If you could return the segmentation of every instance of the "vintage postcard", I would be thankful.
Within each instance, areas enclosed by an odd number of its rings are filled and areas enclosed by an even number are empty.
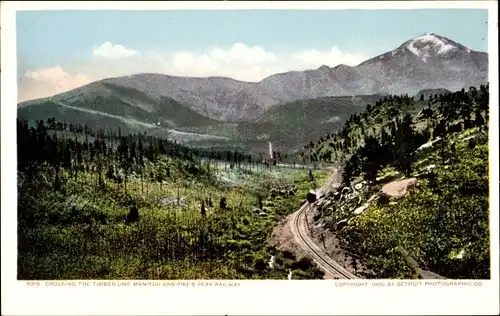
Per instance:
[[[496,1],[396,2],[231,2],[30,2],[2,1],[2,298],[4,315],[77,314],[414,314],[498,313],[498,9]],[[120,303],[135,300],[137,306]]]

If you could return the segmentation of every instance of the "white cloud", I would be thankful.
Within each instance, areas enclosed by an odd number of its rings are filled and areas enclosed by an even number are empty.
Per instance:
[[[60,66],[54,66],[56,67],[43,68],[33,71],[27,71],[21,79],[19,83],[19,95],[18,97],[19,101],[23,101],[37,98],[50,96],[67,91],[86,84],[91,81],[86,74],[71,75],[64,71],[64,69]]]
[[[183,76],[227,76],[235,79],[247,81],[259,81],[270,75],[280,72],[295,70],[302,70],[316,68],[322,65],[327,65],[333,67],[339,64],[345,64],[354,66],[367,59],[366,55],[359,53],[346,53],[341,51],[335,47],[328,51],[308,50],[287,54],[270,52],[259,46],[249,46],[242,43],[237,43],[228,48],[215,48],[205,53],[197,54],[189,52],[178,52],[169,57],[164,58],[160,67],[156,67],[157,71],[161,71],[168,74]]]
[[[312,67],[319,67],[323,65],[334,66],[341,64],[345,64],[349,66],[355,66],[363,61],[367,59],[367,56],[361,53],[345,53],[336,47],[332,47],[331,51],[324,51],[324,52],[313,49],[305,50],[301,52],[294,55],[293,58],[298,61],[303,65],[309,65]]]
[[[259,81],[272,74],[294,70],[314,69],[322,65],[327,65],[333,67],[339,64],[345,64],[353,66],[369,58],[362,53],[344,52],[335,47],[324,51],[312,49],[286,53],[269,51],[259,46],[251,46],[240,42],[227,47],[214,47],[203,52],[176,51],[170,54],[163,54],[159,52],[138,52],[127,49],[121,45],[117,45],[107,42],[94,50],[94,55],[111,58],[129,57],[119,63],[110,63],[108,59],[99,58],[87,61],[78,61],[63,67],[72,70],[80,75],[73,76],[69,75],[60,67],[48,68],[32,72],[27,72],[25,78],[31,78],[30,84],[40,86],[40,79],[48,86],[47,90],[51,93],[35,88],[31,89],[26,81],[24,91],[20,93],[20,98],[27,99],[27,94],[31,98],[40,91],[45,95],[50,95],[55,90],[61,92],[63,86],[73,88],[88,82],[105,78],[147,72],[162,73],[177,76],[199,77],[216,76],[223,76],[245,81]]]
[[[259,64],[268,64],[276,62],[276,58],[275,54],[266,51],[262,48],[258,46],[248,46],[243,43],[235,43],[229,50],[225,50],[220,48],[216,48],[212,50],[209,54],[209,58],[228,64],[252,65]]]
[[[176,52],[169,56],[165,57],[159,69],[166,73],[173,75],[201,77],[210,76],[227,76],[235,79],[251,81],[257,81],[268,75],[273,73],[279,66],[277,57],[274,53],[265,51],[264,49],[258,46],[248,46],[242,43],[236,43],[227,49],[221,48],[214,48],[204,53],[197,54],[190,52],[182,51]]]
[[[101,45],[93,50],[93,54],[94,56],[107,58],[116,59],[120,58],[129,57],[137,54],[139,53],[135,51],[130,49],[125,48],[123,45],[118,44],[114,44],[110,42],[106,42]]]

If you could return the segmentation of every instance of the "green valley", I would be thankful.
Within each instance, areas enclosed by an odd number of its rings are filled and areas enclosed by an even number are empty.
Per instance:
[[[295,278],[317,278],[323,275],[307,258],[295,258],[292,254],[280,252],[268,243],[272,229],[280,219],[299,207],[309,190],[318,186],[326,178],[327,172],[322,170],[312,170],[312,180],[307,169],[282,168],[237,151],[201,150],[184,146],[166,139],[142,134],[123,135],[112,131],[104,135],[87,130],[88,135],[70,131],[67,125],[51,119],[47,122],[40,121],[30,127],[26,122],[18,121],[18,148],[20,153],[18,171],[18,278],[23,280],[58,279],[285,279],[291,270]],[[268,263],[273,255],[273,264]]]

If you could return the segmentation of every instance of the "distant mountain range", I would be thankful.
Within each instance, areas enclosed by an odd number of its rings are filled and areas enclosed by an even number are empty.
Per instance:
[[[315,70],[292,72],[270,76],[259,83],[267,89],[273,91],[278,98],[300,99],[327,96],[379,94],[402,94],[407,93],[414,96],[419,90],[443,88],[454,91],[462,88],[486,83],[488,76],[488,53],[474,51],[445,37],[433,34],[429,34],[415,38],[404,43],[396,49],[370,59],[354,67],[339,65],[333,68],[323,66]]]
[[[267,127],[271,124],[265,117],[266,113],[279,113],[285,104],[302,100],[327,97],[392,94],[406,94],[415,95],[421,90],[438,89],[456,90],[488,82],[488,54],[472,50],[447,38],[434,34],[427,34],[412,39],[393,50],[365,61],[354,67],[339,65],[335,67],[322,66],[317,69],[302,71],[294,71],[272,75],[259,82],[245,82],[223,77],[194,78],[147,73],[101,80],[49,98],[33,100],[19,104],[18,115],[28,119],[41,119],[53,116],[59,119],[87,121],[92,125],[107,123],[113,125],[125,124],[131,128],[165,129],[175,133],[184,130],[213,130],[206,126],[235,126],[239,124],[247,125],[266,121]],[[276,122],[276,126],[292,126],[294,110],[286,116],[287,124]],[[336,116],[334,111],[328,115]],[[99,123],[92,123],[93,118]],[[235,136],[230,134],[222,137]],[[199,139],[206,138],[204,134]]]

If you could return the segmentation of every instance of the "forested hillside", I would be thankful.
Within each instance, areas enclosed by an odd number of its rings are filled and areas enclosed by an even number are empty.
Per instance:
[[[319,278],[321,274],[308,259],[297,260],[289,254],[283,254],[267,244],[272,228],[281,217],[295,210],[300,204],[309,190],[327,176],[324,171],[316,170],[280,168],[275,159],[263,159],[224,149],[194,149],[165,139],[142,134],[121,135],[121,131],[104,130],[94,131],[85,126],[67,124],[50,119],[47,123],[39,120],[35,127],[19,120],[17,125],[18,163],[18,279],[209,279],[272,278],[285,279],[291,269],[295,278]],[[272,255],[274,259],[272,264],[267,263]]]
[[[449,278],[490,278],[489,231],[488,129],[489,115],[489,85],[427,97],[422,94],[418,101],[404,96],[390,96],[381,100],[358,115],[354,113],[340,132],[325,136],[323,141],[309,146],[308,153],[315,159],[321,161],[341,160],[343,164],[343,186],[320,209],[322,221],[333,230],[341,241],[342,247],[353,253],[369,269],[365,277],[386,278],[405,278],[420,277],[421,270],[428,270]],[[391,188],[399,185],[403,191],[391,193]]]

